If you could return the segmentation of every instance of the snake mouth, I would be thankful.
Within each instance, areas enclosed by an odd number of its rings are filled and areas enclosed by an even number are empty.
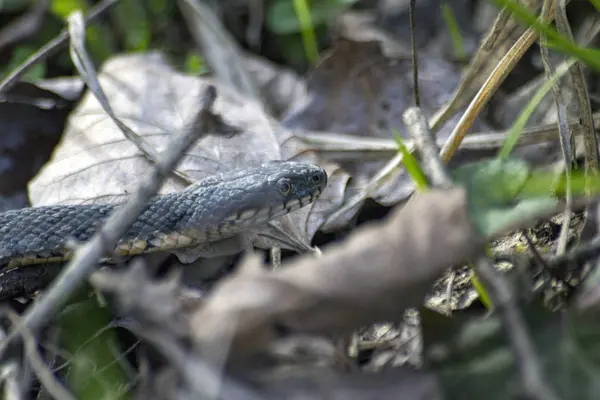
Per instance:
[[[282,205],[269,207],[258,210],[250,209],[231,216],[221,226],[214,229],[214,234],[231,232],[239,230],[242,226],[245,229],[263,226],[269,221],[300,209],[314,202],[322,193],[322,188],[316,188],[311,194],[305,196],[293,198]]]
[[[284,204],[283,209],[285,213],[289,213],[297,210],[307,205],[312,203],[319,197],[321,193],[321,189],[317,188],[314,193],[306,196],[296,198]]]

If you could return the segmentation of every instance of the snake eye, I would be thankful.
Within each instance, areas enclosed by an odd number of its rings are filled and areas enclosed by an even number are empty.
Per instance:
[[[281,194],[286,195],[290,193],[291,189],[291,185],[288,180],[284,179],[283,179],[278,182],[278,188]]]
[[[312,181],[315,183],[319,183],[321,179],[321,176],[319,174],[316,174],[312,175]]]

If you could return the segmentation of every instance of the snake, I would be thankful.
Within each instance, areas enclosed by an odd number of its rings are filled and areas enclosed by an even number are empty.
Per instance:
[[[220,241],[263,226],[270,221],[299,209],[315,201],[327,186],[327,172],[317,165],[296,161],[269,161],[257,166],[236,169],[213,175],[192,184],[181,191],[158,196],[150,200],[133,224],[118,242],[116,248],[99,262],[114,263],[117,258],[193,247]],[[99,231],[110,215],[120,204],[95,204],[61,204],[10,210],[0,214],[0,299],[15,290],[3,290],[9,272],[32,268],[37,264],[53,264],[67,262],[73,256],[73,244],[86,242]]]

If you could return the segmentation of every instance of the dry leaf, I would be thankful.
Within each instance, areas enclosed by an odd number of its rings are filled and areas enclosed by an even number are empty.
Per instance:
[[[281,124],[291,129],[343,133],[359,136],[392,138],[395,130],[405,137],[401,116],[407,107],[414,105],[413,97],[412,68],[409,55],[401,52],[402,46],[394,46],[389,38],[381,42],[361,42],[345,39],[339,40],[332,51],[326,55],[313,73],[309,81],[309,96],[304,103],[288,114]],[[431,113],[449,99],[453,90],[459,82],[460,76],[451,64],[424,51],[420,56],[419,71],[419,81],[422,106],[425,111]],[[375,175],[390,160],[355,159],[342,158],[333,160],[341,165],[353,179],[346,189],[347,198],[360,192],[373,180]],[[368,195],[385,206],[393,205],[405,199],[414,189],[414,184],[402,169],[394,172],[392,177],[384,181]],[[359,209],[355,207],[333,224],[336,228],[347,224]],[[446,129],[438,134],[438,139],[445,139],[451,130]]]
[[[418,195],[403,208],[395,211],[384,223],[375,223],[358,230],[342,243],[325,248],[322,257],[306,256],[277,270],[267,271],[262,268],[262,262],[256,256],[247,260],[236,275],[224,279],[207,298],[204,306],[199,308],[191,320],[193,333],[198,348],[211,352],[218,348],[221,356],[225,353],[236,362],[265,348],[277,338],[280,332],[316,334],[338,333],[376,322],[401,320],[405,308],[418,306],[433,283],[447,267],[478,255],[484,240],[471,225],[468,215],[465,190],[461,188],[447,190],[435,190]]]
[[[197,110],[199,97],[208,83],[217,86],[218,96],[213,110],[239,133],[207,136],[198,142],[183,158],[177,170],[194,181],[228,170],[259,164],[268,160],[285,158],[279,142],[290,148],[294,141],[285,130],[277,132],[277,123],[265,115],[259,105],[238,96],[226,87],[210,80],[188,76],[174,71],[158,53],[117,56],[107,62],[99,75],[100,82],[112,108],[120,119],[141,137],[148,147],[158,152],[163,151],[171,135],[180,133],[191,121]],[[130,142],[107,116],[96,99],[88,92],[70,118],[64,135],[51,160],[28,186],[33,206],[76,203],[121,202],[138,179],[145,174],[151,164],[134,144]],[[313,207],[309,206],[277,221],[276,238],[283,247],[299,250],[307,249],[316,228],[307,229],[306,220]],[[160,191],[161,194],[181,190],[183,186],[180,179],[168,178]],[[328,204],[327,189],[322,196],[323,204]],[[286,229],[285,225],[298,227],[297,232]],[[300,249],[296,243],[303,243]]]

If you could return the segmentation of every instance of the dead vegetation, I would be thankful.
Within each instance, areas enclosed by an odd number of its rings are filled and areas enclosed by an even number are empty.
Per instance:
[[[83,14],[70,14],[64,33],[0,82],[1,160],[10,166],[0,172],[4,209],[32,206],[80,203],[123,203],[93,240],[76,246],[76,256],[44,291],[4,303],[5,325],[0,346],[4,398],[278,399],[283,398],[540,399],[597,398],[597,324],[598,184],[597,103],[594,96],[598,81],[595,66],[570,59],[537,30],[524,24],[507,9],[476,2],[478,13],[461,15],[469,57],[461,71],[448,56],[448,31],[426,32],[428,5],[416,6],[413,32],[421,41],[415,49],[396,27],[408,14],[408,1],[377,2],[377,6],[344,9],[328,24],[332,40],[305,78],[243,48],[224,24],[229,20],[201,1],[178,1],[181,16],[210,70],[210,76],[196,76],[178,71],[161,51],[113,55],[97,69],[88,53]],[[275,159],[296,159],[318,164],[328,171],[328,187],[318,201],[227,244],[227,252],[212,247],[130,260],[122,269],[99,268],[97,261],[110,250],[154,194],[171,193],[207,176]],[[559,33],[590,49],[597,43],[598,10],[549,0],[520,2]],[[69,80],[46,79],[36,83],[17,82],[26,69],[66,44],[77,75]],[[429,189],[419,188],[407,167],[412,159],[398,150],[395,133],[418,160]],[[553,82],[522,127],[515,123],[538,89]],[[516,137],[512,158],[489,161]],[[21,39],[0,26],[0,48]],[[89,15],[100,15],[117,2],[105,1]],[[539,75],[526,70],[537,62]],[[253,252],[240,245],[252,242]]]

